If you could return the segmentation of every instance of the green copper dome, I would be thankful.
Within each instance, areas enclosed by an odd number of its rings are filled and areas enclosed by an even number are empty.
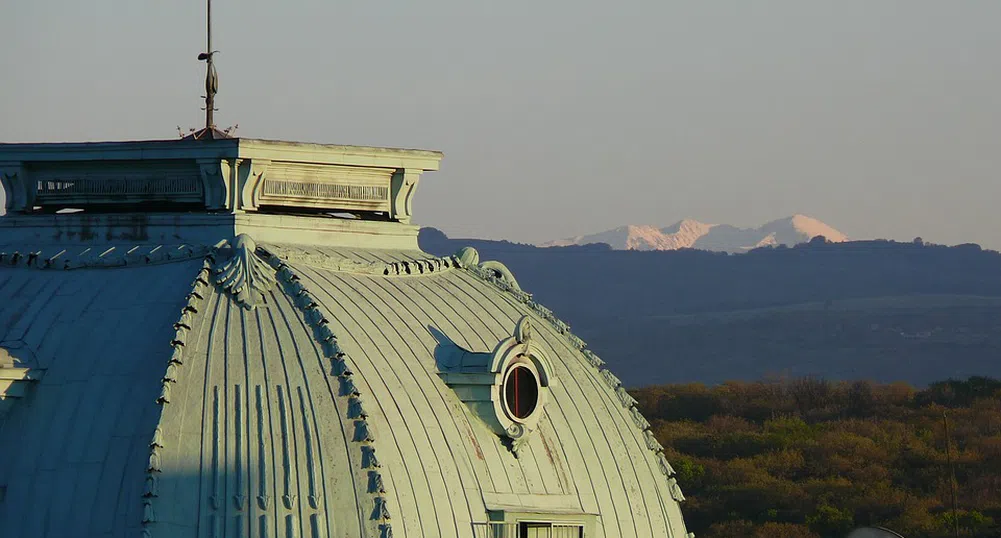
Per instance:
[[[618,380],[554,314],[533,300],[499,261],[484,261],[471,249],[440,259],[419,251],[409,206],[421,172],[437,169],[440,153],[228,139],[161,143],[0,145],[0,167],[9,213],[0,220],[0,532],[5,537],[166,537],[675,537],[687,536],[679,506],[683,497],[658,442]]]

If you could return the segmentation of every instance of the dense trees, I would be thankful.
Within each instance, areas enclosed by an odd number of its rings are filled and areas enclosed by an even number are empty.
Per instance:
[[[987,538],[1001,535],[1001,381],[977,376],[964,381],[948,380],[919,391],[903,383],[879,385],[864,381],[835,383],[813,378],[726,383],[711,387],[700,384],[656,386],[633,391],[676,471],[688,499],[684,507],[687,522],[700,538],[810,537],[841,538],[854,526],[883,525],[910,537],[952,537],[954,517],[958,519],[961,536]],[[951,505],[951,471],[946,454],[945,415],[949,422],[949,446],[955,474],[958,500],[955,517]]]

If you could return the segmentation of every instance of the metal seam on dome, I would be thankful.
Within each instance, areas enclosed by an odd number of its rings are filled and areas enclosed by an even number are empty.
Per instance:
[[[208,247],[181,244],[169,246],[157,245],[148,250],[140,245],[129,248],[112,246],[102,250],[98,247],[88,247],[75,254],[70,254],[64,248],[47,257],[42,250],[21,252],[17,250],[11,251],[0,251],[0,267],[23,268],[45,270],[67,270],[91,268],[110,268],[143,265],[156,265],[190,260],[208,254],[212,250]]]
[[[521,290],[510,271],[506,273],[496,270],[498,262],[480,262],[478,252],[471,247],[465,247],[452,256],[460,268],[500,290],[507,293],[526,306],[551,325],[560,334],[568,340],[572,348],[576,349],[584,360],[598,372],[599,376],[616,395],[621,405],[626,408],[636,427],[643,432],[647,448],[654,453],[661,471],[668,479],[668,489],[673,499],[681,503],[685,498],[675,477],[675,471],[667,460],[662,447],[650,430],[651,426],[636,406],[637,402],[621,385],[621,381],[608,368],[602,368],[606,363],[590,350],[586,348],[587,344],[570,331],[570,326],[558,318],[553,311],[534,301],[532,294]]]
[[[188,333],[192,326],[194,314],[198,313],[208,287],[208,279],[214,260],[213,255],[214,249],[210,249],[204,257],[202,265],[193,282],[190,291],[186,296],[187,301],[174,325],[175,334],[170,343],[173,349],[164,374],[161,380],[161,392],[156,401],[161,408],[152,440],[149,444],[149,453],[144,490],[142,495],[143,505],[143,514],[141,524],[141,537],[152,538],[151,526],[157,522],[153,499],[158,497],[158,485],[161,461],[160,451],[164,448],[163,415],[165,405],[170,403],[170,386],[177,382],[177,370],[183,363],[183,351]]]
[[[346,399],[346,416],[352,423],[353,431],[351,441],[359,445],[362,477],[367,486],[366,491],[372,495],[373,509],[368,519],[377,521],[381,538],[393,538],[391,518],[384,484],[374,446],[375,439],[368,421],[361,394],[353,380],[354,373],[349,364],[350,357],[338,347],[336,336],[329,327],[329,321],[318,303],[286,261],[265,247],[260,248],[277,275],[277,280],[282,284],[282,288],[302,314],[304,319],[313,331],[315,341],[319,344],[325,358],[331,361],[331,371],[338,379],[338,397]]]

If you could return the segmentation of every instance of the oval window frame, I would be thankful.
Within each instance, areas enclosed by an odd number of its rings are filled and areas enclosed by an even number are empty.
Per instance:
[[[540,374],[531,360],[524,356],[520,356],[508,364],[504,372],[500,389],[500,394],[503,408],[505,413],[510,420],[522,424],[530,423],[540,411],[544,403],[543,394],[544,387],[542,384]],[[508,383],[516,369],[521,368],[526,370],[531,374],[535,387],[535,401],[531,412],[523,417],[519,417],[511,408],[507,396],[507,391]]]

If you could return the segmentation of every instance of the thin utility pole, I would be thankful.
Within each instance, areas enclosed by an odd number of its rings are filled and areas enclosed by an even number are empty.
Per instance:
[[[959,527],[957,513],[957,487],[955,475],[955,471],[951,456],[949,424],[947,414],[943,409],[943,418],[945,430],[945,435],[947,462],[950,470],[950,483],[952,511],[954,526],[954,532],[955,538],[959,538]]]

